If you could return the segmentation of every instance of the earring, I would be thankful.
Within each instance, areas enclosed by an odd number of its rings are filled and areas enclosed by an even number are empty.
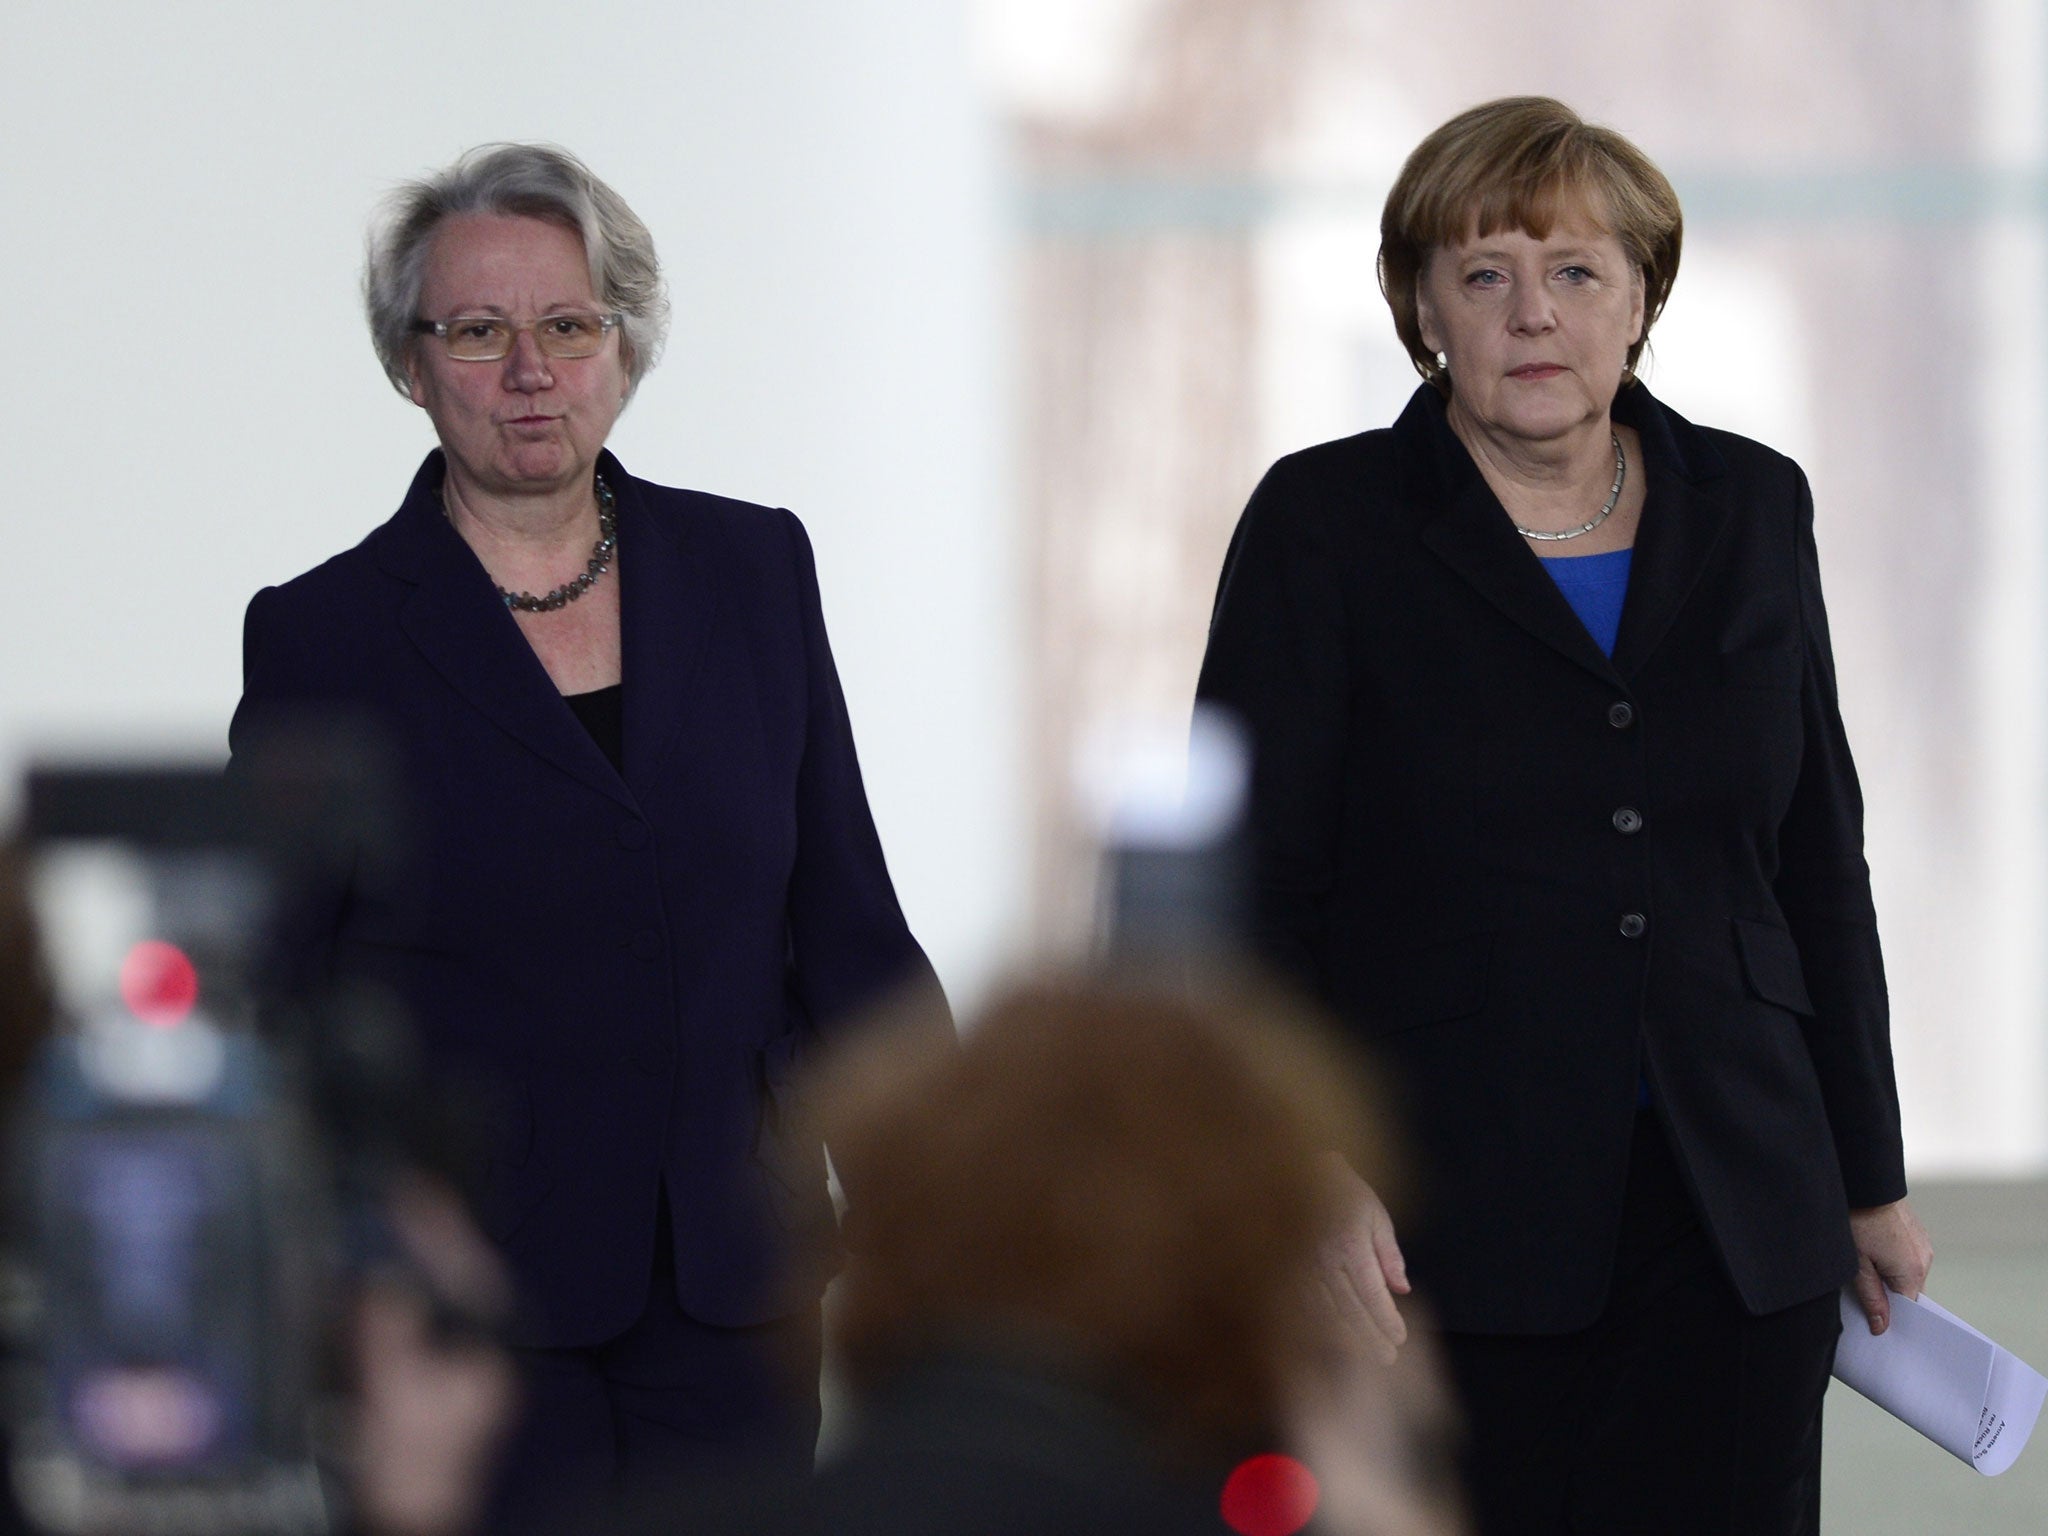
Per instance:
[[[1435,355],[1436,360],[1439,370],[1446,373],[1449,371],[1447,354],[1442,351],[1438,351]]]

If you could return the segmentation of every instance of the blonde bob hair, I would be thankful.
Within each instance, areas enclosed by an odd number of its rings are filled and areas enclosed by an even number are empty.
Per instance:
[[[1644,330],[1628,351],[1624,382],[1632,382],[1651,327],[1664,307],[1678,268],[1682,240],[1681,206],[1667,178],[1641,150],[1612,129],[1589,125],[1562,102],[1543,96],[1501,98],[1469,109],[1438,127],[1411,152],[1385,202],[1377,273],[1399,337],[1421,376],[1448,397],[1451,379],[1421,338],[1417,289],[1431,254],[1445,245],[1506,230],[1521,230],[1542,240],[1559,221],[1582,215],[1618,239],[1644,284]]]

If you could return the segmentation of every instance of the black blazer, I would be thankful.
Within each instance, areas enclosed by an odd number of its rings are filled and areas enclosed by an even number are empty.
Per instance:
[[[1746,1306],[1761,1313],[1824,1293],[1854,1271],[1846,1211],[1905,1194],[1882,968],[1861,838],[1861,797],[1839,714],[1805,478],[1793,462],[1747,439],[1691,426],[1635,385],[1618,396],[1613,414],[1640,432],[1648,491],[1613,660],[1602,654],[1491,493],[1426,386],[1392,427],[1313,448],[1277,462],[1256,490],[1231,543],[1199,691],[1244,717],[1255,746],[1251,819],[1264,948],[1330,1002],[1396,1078],[1423,1173],[1420,1217],[1401,1233],[1413,1273],[1451,1329],[1561,1333],[1592,1322],[1607,1290],[1641,1074],[1649,1082],[1705,1219]]]
[[[442,514],[440,453],[429,455],[396,515],[353,549],[251,601],[246,621],[244,694],[231,733],[239,754],[269,727],[308,707],[339,706],[382,720],[408,763],[417,812],[410,880],[397,889],[360,889],[332,916],[330,963],[398,982],[442,1071],[495,1084],[506,1107],[489,1171],[483,1219],[528,1291],[536,1345],[587,1345],[621,1332],[641,1314],[652,1273],[658,1190],[665,1183],[673,1212],[678,1301],[696,1319],[728,1327],[758,1323],[818,1294],[822,1273],[791,1287],[781,1263],[832,1239],[821,1144],[793,1128],[788,1096],[811,1048],[895,985],[937,985],[900,912],[865,798],[845,706],[823,628],[811,547],[792,514],[635,480],[607,453],[599,464],[619,503],[625,768],[617,771],[559,695],[476,559]]]

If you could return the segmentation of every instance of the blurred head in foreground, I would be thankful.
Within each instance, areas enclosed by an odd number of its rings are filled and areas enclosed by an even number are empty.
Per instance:
[[[650,1506],[632,1532],[775,1536],[1037,1536],[1214,1536],[1313,1529],[1323,1536],[1458,1536],[1459,1500],[1440,1475],[1447,1410],[1431,1347],[1415,1337],[1391,1367],[1353,1337],[1319,1285],[1320,1251],[1345,1234],[1359,1187],[1342,1162],[1383,1188],[1395,1184],[1383,1122],[1358,1068],[1290,996],[1243,977],[1209,974],[1197,986],[1150,972],[1057,974],[1008,988],[950,1045],[909,1020],[865,1032],[812,1082],[808,1095],[849,1195],[848,1258],[831,1306],[833,1357],[857,1404],[807,1486],[778,1502],[758,1486],[694,1490]]]
[[[1322,1317],[1303,1300],[1318,1247],[1344,1216],[1330,1161],[1340,1155],[1376,1183],[1390,1176],[1377,1122],[1355,1066],[1282,995],[1245,983],[1168,989],[1103,978],[1064,976],[1019,986],[998,999],[956,1049],[909,1048],[883,1038],[841,1064],[822,1096],[829,1145],[860,1191],[837,1315],[837,1344],[855,1386],[877,1387],[897,1368],[962,1345],[1009,1347],[1072,1363],[1123,1391],[1143,1418],[1186,1446],[1228,1446],[1269,1434],[1284,1416],[1292,1382],[1328,1348]]]

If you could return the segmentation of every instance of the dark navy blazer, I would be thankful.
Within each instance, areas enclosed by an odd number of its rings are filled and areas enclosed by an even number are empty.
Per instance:
[[[307,707],[338,707],[381,719],[406,757],[415,794],[409,878],[396,890],[360,890],[334,914],[333,967],[399,977],[437,1067],[494,1085],[501,1113],[483,1217],[528,1291],[534,1344],[571,1347],[615,1336],[642,1313],[653,1265],[658,1191],[665,1184],[673,1213],[678,1302],[701,1322],[753,1325],[817,1297],[822,1267],[791,1282],[783,1261],[833,1242],[822,1145],[789,1115],[793,1076],[815,1045],[896,986],[937,987],[898,906],[864,793],[845,705],[824,631],[811,548],[791,513],[638,481],[606,453],[598,467],[618,495],[625,767],[616,770],[561,698],[474,555],[442,514],[442,455],[427,458],[397,514],[353,549],[251,601],[246,618],[244,694],[231,731],[236,753]]]
[[[1862,803],[1839,712],[1806,481],[1795,463],[1749,440],[1692,426],[1634,385],[1613,407],[1640,434],[1647,491],[1614,655],[1604,655],[1494,497],[1426,386],[1394,425],[1285,457],[1264,477],[1238,527],[1223,575],[1199,691],[1247,719],[1255,744],[1252,824],[1266,950],[1319,991],[1372,1047],[1400,1084],[1422,1167],[1423,1204],[1403,1246],[1448,1327],[1483,1332],[1563,1332],[1590,1324],[1607,1294],[1641,1077],[1646,1077],[1703,1215],[1743,1301],[1761,1313],[1825,1293],[1855,1269],[1846,1211],[1905,1194],[1883,972],[1862,845]]]

